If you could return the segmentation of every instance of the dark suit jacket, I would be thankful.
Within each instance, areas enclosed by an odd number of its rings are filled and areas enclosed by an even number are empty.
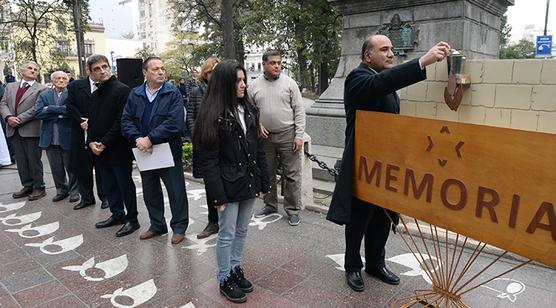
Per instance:
[[[40,133],[40,121],[35,116],[35,104],[39,95],[48,88],[36,81],[23,95],[18,106],[16,115],[15,108],[15,99],[20,83],[18,82],[13,82],[6,85],[5,93],[0,102],[0,115],[5,119],[9,116],[16,116],[21,120],[21,124],[15,128],[11,127],[10,125],[6,125],[6,137],[12,137],[16,130],[21,137],[39,137]]]
[[[60,145],[64,150],[69,151],[70,149],[71,127],[72,124],[67,115],[67,107],[66,105],[67,91],[62,92],[60,96],[60,104],[56,106],[57,94],[55,89],[49,89],[41,94],[37,100],[36,109],[36,117],[42,121],[41,132],[39,146],[43,148],[50,146],[53,141],[54,124],[57,124],[58,128]],[[43,108],[48,107],[46,112]]]
[[[327,219],[338,224],[347,224],[351,218],[351,207],[353,202],[364,202],[354,198],[352,189],[353,169],[354,134],[356,115],[356,110],[364,110],[399,114],[399,98],[395,91],[420,81],[426,79],[426,71],[421,69],[417,58],[413,60],[378,73],[371,69],[363,62],[346,77],[344,89],[344,101],[347,124],[345,138],[345,146],[342,161],[342,167],[336,184]],[[393,218],[397,219],[397,214],[393,213]],[[376,205],[366,203],[370,206]]]
[[[76,80],[70,83],[67,88],[68,95],[66,101],[68,115],[71,119],[71,141],[70,162],[70,166],[73,171],[79,174],[83,171],[90,172],[92,163],[92,153],[86,148],[84,131],[80,126],[81,118],[88,118],[91,94],[91,90],[89,78],[83,78],[85,79]]]
[[[127,100],[130,90],[130,88],[112,76],[109,80],[101,84],[97,90],[92,94],[90,102],[87,144],[91,142],[100,142],[106,146],[106,148],[97,159],[107,164],[116,165],[131,163],[133,156],[131,150],[131,144],[122,136],[121,127],[121,122],[122,112]]]

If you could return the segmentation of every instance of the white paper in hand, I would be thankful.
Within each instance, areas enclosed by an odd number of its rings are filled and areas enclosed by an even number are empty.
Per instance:
[[[132,149],[139,171],[145,171],[166,168],[175,166],[169,143],[161,143],[163,144],[152,145],[152,153],[147,152],[143,152],[136,148]]]

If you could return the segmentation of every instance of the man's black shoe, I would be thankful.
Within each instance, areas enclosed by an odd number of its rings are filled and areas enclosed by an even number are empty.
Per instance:
[[[75,210],[78,210],[86,207],[91,206],[95,204],[95,202],[86,202],[82,200],[72,208]]]
[[[62,200],[63,200],[68,197],[68,196],[67,192],[66,194],[57,194],[52,200],[52,202],[58,202]]]
[[[243,291],[238,287],[236,283],[231,277],[227,277],[225,281],[220,284],[220,293],[226,297],[226,298],[232,302],[237,303],[242,303],[247,301],[247,297]]]
[[[109,204],[107,200],[102,200],[101,207],[101,209],[104,209],[109,208]]]
[[[95,224],[95,227],[98,228],[105,228],[110,227],[115,225],[119,225],[124,223],[123,220],[115,218],[114,216],[110,216],[109,218],[103,221],[101,221]]]
[[[346,277],[347,283],[353,290],[357,292],[360,292],[364,291],[364,282],[362,278],[360,270],[356,272],[346,272]]]
[[[32,193],[33,189],[32,187],[23,187],[21,190],[12,194],[12,198],[16,199],[26,197],[30,195]]]
[[[139,229],[140,227],[139,223],[135,222],[127,222],[116,232],[116,236],[118,237],[122,237],[130,234]]]
[[[254,287],[253,287],[252,283],[245,278],[243,270],[239,266],[234,269],[232,269],[230,273],[230,277],[235,281],[237,285],[244,293],[248,293],[253,291]]]
[[[377,269],[378,270],[373,271],[366,269],[365,270],[366,273],[379,279],[386,283],[393,285],[397,285],[401,282],[400,281],[399,277],[385,267],[383,266]]]

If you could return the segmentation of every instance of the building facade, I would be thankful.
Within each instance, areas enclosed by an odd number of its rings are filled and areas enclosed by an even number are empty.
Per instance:
[[[139,12],[137,29],[138,35],[138,39],[142,41],[153,50],[155,54],[159,54],[167,49],[167,44],[172,38],[172,22],[174,18],[171,8],[167,0],[138,0],[138,6]]]

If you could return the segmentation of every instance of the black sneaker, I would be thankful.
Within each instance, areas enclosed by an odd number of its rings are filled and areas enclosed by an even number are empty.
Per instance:
[[[253,286],[251,282],[250,282],[245,278],[243,270],[242,270],[239,266],[234,269],[232,269],[230,273],[230,277],[234,280],[236,284],[243,292],[248,293],[252,291],[253,291]]]
[[[224,282],[220,284],[220,293],[226,297],[229,301],[236,303],[242,303],[247,301],[247,297],[243,291],[238,287],[236,283],[232,277],[228,276]]]

